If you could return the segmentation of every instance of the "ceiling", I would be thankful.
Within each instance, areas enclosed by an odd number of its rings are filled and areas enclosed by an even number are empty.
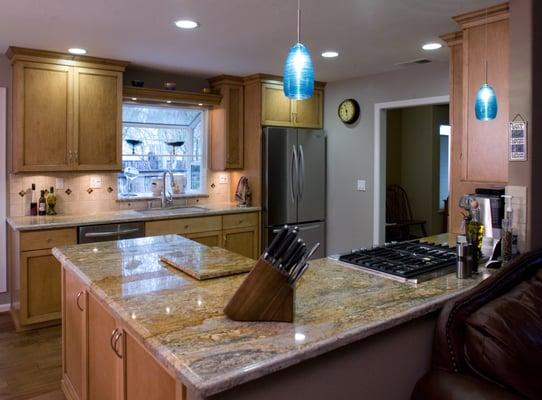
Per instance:
[[[206,77],[221,74],[246,75],[258,72],[282,75],[282,64],[289,48],[296,39],[296,0],[3,0],[0,16],[0,51],[5,51],[9,45],[60,51],[66,51],[70,46],[87,48],[89,55],[127,60],[142,66]],[[302,0],[302,26],[301,41],[312,51],[316,78],[325,81],[333,81],[382,72],[398,68],[395,64],[423,57],[442,62],[447,61],[447,51],[445,47],[433,52],[420,50],[423,43],[438,40],[438,35],[455,30],[452,16],[503,2],[489,0]],[[194,31],[182,31],[174,26],[173,21],[183,18],[194,19],[202,25]],[[340,51],[340,57],[333,59],[323,59],[319,54],[328,48]]]

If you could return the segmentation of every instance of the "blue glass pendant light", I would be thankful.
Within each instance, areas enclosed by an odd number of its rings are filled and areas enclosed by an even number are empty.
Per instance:
[[[475,108],[475,115],[478,120],[487,121],[495,119],[497,115],[498,109],[497,97],[494,88],[488,84],[488,78],[487,80],[488,73],[487,50],[487,8],[486,10],[485,44],[486,51],[485,74],[485,83],[481,85],[476,95]]]
[[[283,76],[284,84],[283,88],[285,96],[291,99],[298,100],[303,100],[312,97],[314,90],[314,70],[312,61],[308,50],[300,41],[300,0],[298,0],[297,43],[291,48],[285,61]]]

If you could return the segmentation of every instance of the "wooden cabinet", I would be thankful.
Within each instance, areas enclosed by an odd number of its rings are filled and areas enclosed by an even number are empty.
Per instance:
[[[124,364],[125,388],[125,399],[130,400],[176,400],[176,396],[177,390],[179,390],[180,399],[184,398],[183,389],[177,386],[176,380],[170,375],[166,371],[129,333],[125,332],[124,348],[125,348]]]
[[[450,48],[450,113],[451,135],[449,232],[461,233],[462,214],[458,204],[461,196],[473,192],[478,187],[503,186],[508,180],[508,136],[507,121],[509,117],[508,47],[508,3],[484,9],[459,16],[454,18],[462,30],[442,36]],[[477,121],[474,114],[475,97],[479,87],[485,80],[485,65],[486,55],[488,62],[488,83],[494,87],[498,101],[497,119],[490,121]],[[487,19],[487,46],[485,40]]]
[[[95,170],[121,170],[121,118],[122,96],[122,73],[127,63],[118,61],[68,55],[67,54],[10,47],[7,54],[13,64],[13,128],[9,139],[11,167],[11,172],[25,172]]]
[[[210,141],[211,143],[211,170],[220,170],[239,169],[243,168],[244,154],[244,95],[243,80],[237,77],[221,76],[210,80],[211,88],[221,94],[222,98],[220,105],[214,107],[211,111]]]
[[[122,359],[123,349],[122,330],[115,319],[104,306],[96,299],[94,295],[90,294],[88,299],[88,400],[117,400],[122,398]]]
[[[258,258],[258,228],[255,226],[250,227],[231,229],[227,229],[223,231],[223,247],[228,250],[241,255],[254,259]]]
[[[79,400],[86,399],[86,382],[87,336],[86,327],[87,329],[88,303],[88,294],[86,286],[73,274],[64,269],[62,270],[63,286],[62,297],[63,303],[62,313],[63,323],[62,329],[63,357],[63,369],[62,385],[65,391],[69,391],[71,400]]]
[[[222,216],[215,216],[183,218],[169,220],[151,221],[145,224],[146,235],[151,236],[169,234],[177,234],[181,235],[210,247],[216,246],[225,248],[231,251],[254,259],[258,257],[259,249],[259,214],[255,212],[250,213],[246,213],[226,214]]]
[[[82,68],[75,68],[75,111],[74,115],[75,119],[74,146],[75,152],[73,157],[78,170],[121,170],[121,158],[122,100],[122,73],[117,71],[110,71],[98,69]]]
[[[11,283],[11,311],[17,331],[61,322],[61,265],[51,253],[52,247],[77,243],[76,228],[21,232],[16,231],[10,228],[8,232],[8,259],[9,275]]]
[[[262,125],[267,126],[301,127],[308,128],[323,128],[323,90],[315,88],[314,94],[310,99],[298,101],[288,99],[283,92],[283,85],[280,83],[262,83]]]
[[[18,62],[13,65],[13,134],[12,145],[12,159],[16,171],[58,171],[69,170],[71,166],[68,153],[72,147],[73,133],[73,68],[67,66],[33,62]]]
[[[68,400],[182,400],[186,398],[186,390],[144,347],[126,328],[124,324],[114,316],[108,306],[101,302],[81,281],[74,273],[67,269],[63,268],[63,365],[62,389]]]
[[[183,235],[186,237],[197,242],[210,247],[222,247],[222,231],[210,231],[212,232],[207,232],[187,234]]]

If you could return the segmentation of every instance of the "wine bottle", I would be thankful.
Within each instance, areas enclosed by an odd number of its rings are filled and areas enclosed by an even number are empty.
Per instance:
[[[47,205],[47,215],[55,215],[57,214],[55,210],[55,208],[57,200],[56,196],[54,192],[54,187],[50,186],[50,191],[46,199]]]
[[[38,215],[38,206],[37,204],[35,190],[36,190],[36,186],[34,183],[31,185],[32,191],[31,196],[30,211],[30,215],[34,216]]]
[[[40,199],[39,197],[38,206],[38,215],[42,216],[45,215],[46,215],[46,208],[45,191],[43,190],[41,190]]]

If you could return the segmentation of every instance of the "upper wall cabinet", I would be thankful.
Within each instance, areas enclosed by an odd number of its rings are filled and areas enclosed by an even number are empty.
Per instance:
[[[316,87],[313,95],[310,99],[297,101],[291,100],[284,95],[282,82],[262,82],[262,125],[267,126],[283,126],[290,127],[319,128],[323,128],[323,89]]]
[[[120,170],[121,164],[122,74],[127,63],[118,61],[71,55],[60,53],[10,47],[7,54],[13,65],[12,87],[13,111],[13,128],[9,142],[11,149],[11,172],[50,171],[105,170]]]
[[[508,181],[508,151],[509,87],[509,64],[508,3],[485,9],[458,16],[454,18],[462,30],[442,36],[450,48],[450,120],[452,126],[450,172],[450,214],[449,228],[451,232],[461,232],[462,214],[458,205],[461,195],[473,193],[476,187],[501,186]],[[486,57],[488,62],[488,83],[495,89],[498,101],[498,111],[496,119],[489,121],[480,121],[476,119],[474,105],[478,89],[485,81],[485,67]]]
[[[243,81],[241,78],[230,76],[220,76],[210,80],[211,88],[222,96],[221,102],[211,110],[210,143],[211,141],[211,169],[221,171],[235,169],[242,169],[244,164],[244,90]]]

